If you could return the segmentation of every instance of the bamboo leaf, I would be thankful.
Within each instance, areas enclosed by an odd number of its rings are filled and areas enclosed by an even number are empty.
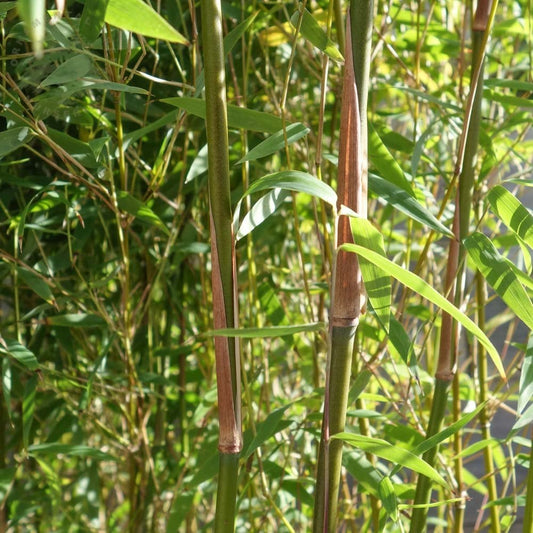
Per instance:
[[[6,13],[17,6],[17,2],[18,1],[15,0],[11,1],[5,1],[0,4],[0,17],[4,16]]]
[[[119,191],[117,195],[117,204],[120,209],[134,216],[138,219],[151,225],[156,227],[164,232],[167,236],[171,235],[168,229],[159,217],[147,206],[137,199],[133,197],[128,193],[124,191]]]
[[[364,258],[360,258],[359,263],[363,278],[365,290],[378,319],[385,331],[389,333],[390,312],[392,299],[392,289],[390,276],[384,275],[382,270]],[[365,247],[385,257],[384,243],[382,234],[367,220],[352,214],[350,222],[352,235],[355,243]]]
[[[526,291],[518,279],[510,262],[499,254],[489,238],[478,232],[476,232],[464,239],[464,244],[471,258],[481,273],[490,285],[515,314],[531,329],[533,329],[533,305]]]
[[[368,453],[370,453],[417,472],[429,478],[445,487],[448,486],[446,482],[434,468],[413,453],[403,448],[394,446],[384,440],[366,436],[353,434],[345,432],[341,432],[331,436],[331,439],[341,440]]]
[[[464,326],[469,331],[483,344],[501,376],[505,379],[505,371],[498,352],[483,331],[469,318],[434,289],[426,282],[418,276],[402,268],[391,261],[372,251],[360,246],[352,244],[346,244],[341,247],[347,251],[351,251],[367,259],[409,288],[433,303],[445,311]]]
[[[106,323],[102,318],[96,315],[81,313],[77,313],[73,314],[67,314],[51,316],[46,318],[46,324],[48,325],[62,327],[103,327]]]
[[[421,205],[417,199],[402,188],[374,174],[369,174],[369,189],[381,199],[405,214],[414,220],[444,235],[453,236],[452,232],[445,226],[423,206]]]
[[[326,327],[323,322],[317,322],[313,323],[287,326],[274,326],[258,328],[226,328],[208,331],[205,335],[211,337],[215,336],[245,338],[262,338],[279,337],[296,334],[304,332],[309,332],[324,331]]]
[[[328,38],[326,33],[307,9],[304,9],[300,31],[303,36],[316,47],[328,55],[332,59],[339,62],[343,61],[343,56],[336,46],[335,43]],[[291,17],[291,22],[296,28],[300,14],[297,10]]]
[[[533,401],[533,333],[530,333],[524,359],[521,370],[517,411],[519,416],[524,410],[529,402]]]
[[[27,348],[14,339],[4,339],[0,344],[0,352],[11,356],[24,366],[30,370],[36,370],[39,366],[36,356]]]
[[[145,36],[182,44],[188,44],[187,39],[175,29],[160,15],[155,10],[142,0],[109,0],[105,14],[105,21],[109,24],[125,30],[141,34]]]
[[[286,129],[286,142],[285,139],[285,135],[283,130],[278,131],[260,143],[252,149],[241,159],[236,163],[255,160],[269,155],[284,148],[287,142],[287,146],[295,142],[309,133],[310,129],[299,123],[295,123],[289,125]]]
[[[77,54],[64,62],[51,74],[41,82],[41,86],[46,87],[46,86],[63,84],[83,77],[91,70],[92,64],[91,60],[87,55]]]
[[[208,148],[207,143],[199,150],[189,169],[185,179],[185,183],[188,183],[192,181],[196,178],[208,171]]]
[[[112,455],[95,448],[83,445],[62,444],[57,442],[45,443],[33,445],[28,448],[29,455],[36,456],[43,454],[75,456],[80,457],[89,457],[97,460],[114,461],[118,460]]]
[[[236,237],[237,241],[251,232],[277,210],[277,209],[285,200],[290,194],[288,191],[276,188],[270,191],[258,200],[251,209],[244,217],[239,227]]]
[[[54,299],[52,292],[49,286],[44,279],[33,272],[24,268],[17,267],[17,271],[18,275],[26,285],[27,285],[38,295],[43,299],[49,303],[53,304],[55,300]]]
[[[0,159],[24,145],[31,139],[31,133],[29,128],[25,127],[18,127],[16,128],[11,128],[0,133]]]
[[[397,521],[399,518],[398,504],[397,497],[395,492],[394,487],[389,477],[385,476],[380,482],[378,486],[378,495],[381,501],[386,512],[393,521]]]
[[[508,227],[517,235],[527,243],[529,247],[533,249],[533,216],[527,208],[513,195],[502,186],[498,185],[491,189],[487,197],[494,212],[504,223]]]
[[[368,143],[369,157],[372,163],[378,170],[382,178],[395,185],[414,198],[414,194],[411,185],[405,176],[403,171],[385,145],[374,128],[369,123],[368,138]]]
[[[71,136],[66,133],[50,128],[48,128],[48,134],[51,139],[68,153],[75,159],[88,168],[97,168],[98,166],[94,153],[89,144],[82,141]]]
[[[90,43],[96,40],[102,29],[105,19],[106,10],[109,0],[94,0],[85,2],[84,8],[81,16],[79,29],[82,39],[87,42]]]
[[[228,127],[263,132],[274,133],[280,130],[283,125],[281,119],[271,114],[241,107],[232,105],[227,105],[228,123]],[[187,97],[174,97],[162,99],[161,101],[180,108],[195,116],[205,119],[206,115],[206,111],[205,100],[199,98]]]
[[[32,375],[28,380],[24,388],[24,394],[22,406],[22,424],[23,444],[24,450],[28,448],[35,407],[35,400],[37,381],[37,375]]]
[[[337,196],[334,190],[330,186],[313,176],[307,173],[299,171],[282,171],[264,176],[253,183],[243,196],[269,189],[278,188],[298,192],[303,192],[321,199],[330,205],[335,206],[337,201]]]
[[[381,481],[382,477],[375,465],[372,464],[360,450],[356,448],[357,449],[349,449],[344,452],[342,460],[346,469],[364,488],[367,491],[374,496],[378,496],[379,485]]]

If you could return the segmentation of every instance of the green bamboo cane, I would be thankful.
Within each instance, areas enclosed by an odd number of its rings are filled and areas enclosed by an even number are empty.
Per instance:
[[[533,533],[533,469],[531,466],[533,463],[533,428],[531,431],[531,444],[529,460],[531,465],[528,471],[526,493],[526,499],[524,513],[524,518],[523,533]]]
[[[344,430],[355,336],[361,310],[364,303],[364,291],[361,274],[356,256],[340,250],[336,257],[333,278],[333,285],[324,412],[318,462],[313,529],[314,533],[335,531],[337,508],[342,462],[342,442],[329,440],[331,436]],[[367,213],[367,137],[366,116],[371,29],[373,8],[372,2],[357,0],[351,3],[347,25],[341,119],[338,182],[339,208],[342,203],[365,217]],[[347,242],[353,242],[349,222],[345,216],[338,221],[337,236],[337,246]],[[349,21],[355,17],[358,23],[352,26]]]
[[[232,222],[230,191],[229,156],[225,76],[223,45],[222,17],[220,0],[201,0],[201,7],[206,108],[206,126],[208,149],[208,173],[210,216],[214,329],[237,327],[237,315],[235,249]],[[240,399],[240,366],[238,342],[234,339],[215,336],[215,348],[219,417],[219,472],[215,521],[215,532],[226,533],[234,530],[239,456],[242,446]]]
[[[490,8],[490,0],[481,0],[478,5],[474,28],[474,45],[476,49],[473,55],[470,93],[465,112],[465,117],[462,134],[460,139],[456,166],[454,172],[454,180],[458,178],[458,188],[456,198],[456,208],[453,225],[453,233],[456,238],[450,241],[446,276],[445,293],[450,301],[460,307],[463,297],[463,287],[461,282],[464,272],[464,251],[460,246],[460,241],[469,233],[472,191],[475,179],[475,159],[477,152],[481,117],[482,79],[483,63],[490,25],[495,13],[496,3]],[[458,340],[458,327],[448,314],[443,313],[434,396],[426,435],[428,439],[439,431],[444,417],[450,384],[454,381],[454,416],[459,419],[460,413],[458,379],[456,375]],[[410,533],[419,533],[425,530],[427,507],[423,506],[429,503],[431,492],[431,482],[427,477],[420,475],[417,482],[414,504],[418,506],[413,509],[410,528]],[[459,504],[454,517],[454,531],[461,531],[465,508]],[[462,492],[462,463],[457,459],[455,471],[458,490]],[[433,467],[438,449],[436,447],[423,454],[423,459]],[[460,436],[455,436],[455,454],[460,453],[461,445]],[[484,12],[485,20],[484,30],[479,30],[480,18]]]

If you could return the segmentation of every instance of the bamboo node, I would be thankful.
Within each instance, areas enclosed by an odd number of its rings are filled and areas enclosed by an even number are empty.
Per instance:
[[[451,370],[446,370],[442,371],[438,371],[435,375],[435,378],[438,380],[451,382],[454,378],[455,374],[455,372]]]
[[[333,317],[330,321],[330,326],[333,327],[356,327],[358,324],[359,320],[358,318],[348,317]]]

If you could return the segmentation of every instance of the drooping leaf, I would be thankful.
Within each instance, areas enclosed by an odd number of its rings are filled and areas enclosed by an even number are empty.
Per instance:
[[[320,50],[327,54],[332,59],[339,62],[343,61],[343,56],[333,41],[329,39],[326,33],[307,9],[304,9],[300,30],[301,34],[312,44]],[[296,28],[300,14],[297,10],[291,17],[291,24]]]
[[[482,330],[468,317],[458,309],[426,282],[418,276],[403,268],[377,253],[360,246],[351,244],[346,244],[341,247],[347,251],[351,251],[367,259],[409,288],[433,303],[445,311],[464,326],[469,331],[483,344],[501,376],[505,379],[505,371],[500,357],[496,349]]]
[[[188,44],[187,39],[175,29],[160,15],[150,6],[142,0],[109,0],[105,14],[105,21],[109,24],[125,30],[141,34],[145,36],[182,44]]]
[[[522,414],[528,403],[533,401],[533,333],[530,333],[524,359],[522,365],[520,377],[519,394],[517,408],[518,415]]]
[[[191,509],[194,500],[195,492],[194,490],[181,490],[176,492],[170,510],[166,527],[166,533],[174,533],[180,530],[181,525],[185,520]]]
[[[3,16],[9,11],[17,6],[17,1],[15,0],[13,1],[6,1],[1,3],[0,6],[0,17]]]
[[[36,456],[44,454],[59,455],[59,454],[71,456],[86,457],[92,458],[97,460],[114,461],[118,460],[114,456],[98,449],[83,445],[64,444],[56,442],[32,445],[28,449],[28,454]]]
[[[23,443],[24,449],[27,449],[29,445],[30,433],[32,425],[35,408],[35,400],[37,381],[37,375],[32,375],[25,384],[24,391],[24,395],[22,405],[22,425]]]
[[[446,482],[435,469],[419,457],[407,450],[393,445],[384,440],[362,435],[353,434],[345,432],[341,432],[331,436],[331,439],[341,440],[366,452],[370,453],[417,472],[431,479],[444,487],[448,486]]]
[[[303,192],[321,199],[330,205],[335,206],[337,201],[337,196],[334,190],[330,186],[313,176],[307,173],[299,171],[282,171],[264,176],[253,183],[243,196],[270,189],[276,188],[298,192]]]
[[[180,110],[174,110],[166,114],[158,120],[152,121],[147,125],[143,127],[128,133],[124,137],[124,145],[127,146],[133,142],[156,130],[176,121],[177,117],[179,116]],[[130,87],[126,85],[125,87]]]
[[[91,59],[86,55],[78,54],[68,59],[46,78],[40,84],[44,87],[52,85],[58,85],[82,78],[84,76],[91,70],[92,66]]]
[[[464,240],[464,244],[471,258],[485,279],[508,306],[529,328],[533,330],[533,305],[526,291],[519,281],[509,260],[500,255],[489,238],[479,232],[475,232]]]
[[[119,191],[117,195],[117,204],[120,209],[151,225],[156,227],[164,232],[168,236],[170,233],[167,227],[157,215],[147,206],[139,200],[135,198],[125,191]]]
[[[363,278],[365,290],[372,306],[380,323],[387,333],[389,333],[390,312],[392,299],[392,288],[390,276],[384,274],[382,270],[363,258],[360,258],[359,263]],[[352,216],[350,222],[354,242],[386,257],[384,243],[382,234],[367,220],[356,216]]]
[[[46,318],[46,324],[49,325],[63,327],[103,327],[106,323],[102,318],[96,315],[81,313],[77,313],[73,314],[67,314],[51,316]]]
[[[79,29],[82,39],[88,43],[95,41],[98,37],[104,24],[107,7],[109,0],[93,0],[85,2],[84,8],[81,16]]]
[[[310,129],[299,123],[295,123],[289,125],[286,129],[286,138],[283,130],[278,131],[250,150],[243,158],[237,162],[240,163],[247,161],[252,161],[269,155],[284,148],[286,143],[289,145],[295,142],[309,133]]]
[[[288,191],[276,188],[270,191],[257,201],[243,219],[239,227],[236,237],[237,241],[251,232],[277,210],[278,208],[290,194]]]
[[[17,267],[17,272],[20,279],[27,285],[38,295],[43,299],[49,303],[54,303],[54,298],[51,290],[49,286],[43,278],[39,276],[35,273],[31,271],[21,267]]]
[[[5,338],[3,343],[0,342],[0,353],[5,353],[17,360],[17,361],[30,370],[35,370],[40,366],[34,353],[14,339],[9,339]]]
[[[533,249],[533,216],[527,208],[513,195],[502,186],[498,185],[491,189],[487,197],[494,212],[504,223],[509,228]]]
[[[364,454],[358,449],[347,449],[343,454],[342,460],[345,467],[350,474],[363,486],[366,491],[375,496],[378,496],[379,484],[383,477],[379,472],[378,468],[369,461]]]
[[[270,133],[274,133],[282,129],[282,122],[280,118],[268,113],[262,112],[233,105],[227,105],[228,123],[228,127],[233,128]],[[206,111],[205,100],[199,98],[185,97],[173,97],[162,99],[161,101],[180,108],[195,116],[205,119]]]
[[[353,384],[350,389],[348,397],[348,406],[353,405],[357,399],[361,394],[364,390],[368,384],[372,376],[372,372],[366,368],[358,373]]]
[[[394,487],[389,477],[385,476],[380,482],[378,486],[378,495],[381,501],[386,512],[393,521],[397,521],[399,518],[398,504],[397,497],[395,492]]]
[[[18,127],[16,128],[11,128],[0,133],[0,159],[24,145],[30,140],[31,136],[30,129],[26,127]]]
[[[207,172],[208,168],[208,148],[207,143],[199,150],[197,154],[189,168],[188,172],[185,179],[185,183],[189,183],[199,176]]]
[[[211,337],[214,336],[234,337],[243,338],[261,338],[280,337],[288,335],[292,335],[304,332],[324,331],[326,326],[322,321],[313,323],[297,325],[281,326],[274,326],[258,328],[228,328],[213,330],[207,332],[204,334]]]
[[[405,176],[401,168],[383,142],[374,128],[369,123],[368,138],[368,144],[369,158],[378,171],[381,177],[404,191],[409,195],[415,197],[411,185]]]
[[[49,137],[75,159],[88,168],[97,168],[98,166],[94,153],[89,144],[82,141],[71,136],[66,133],[48,127],[48,133]]]

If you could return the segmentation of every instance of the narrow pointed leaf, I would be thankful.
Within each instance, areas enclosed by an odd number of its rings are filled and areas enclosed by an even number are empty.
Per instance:
[[[46,86],[64,84],[78,79],[83,77],[91,70],[92,64],[91,59],[86,55],[78,54],[70,58],[63,63],[51,74],[41,82],[41,86],[46,87]]]
[[[284,148],[285,146],[285,140],[284,131],[280,130],[263,141],[248,152],[238,163],[255,160],[269,155]],[[295,142],[309,133],[310,129],[299,123],[290,124],[286,129],[287,145],[289,145]]]
[[[227,105],[228,123],[228,127],[263,132],[274,133],[280,130],[283,125],[281,119],[271,114],[241,107],[232,105]],[[161,101],[180,108],[195,116],[205,119],[206,115],[206,111],[205,100],[199,98],[187,97],[173,97],[162,99]]]
[[[337,196],[334,190],[330,186],[313,176],[307,173],[299,171],[281,171],[276,173],[267,175],[253,183],[243,196],[269,189],[278,188],[298,192],[303,192],[321,199],[330,205],[335,206],[337,201]]]
[[[147,206],[137,199],[133,197],[128,193],[124,191],[120,191],[117,195],[118,199],[117,198],[118,207],[122,210],[149,224],[154,226],[163,231],[167,235],[171,235],[168,229],[158,216]]]
[[[361,257],[359,263],[363,278],[365,290],[372,306],[380,323],[388,334],[389,330],[390,313],[392,297],[392,288],[390,275],[384,275],[383,271],[372,263]],[[385,257],[385,253],[383,237],[379,231],[372,225],[370,221],[354,216],[350,221],[354,242],[379,254]]]
[[[374,128],[369,123],[368,138],[368,143],[369,157],[372,163],[377,169],[381,177],[400,188],[410,195],[414,197],[414,193],[410,184],[401,168],[383,142]]]
[[[97,460],[116,461],[117,459],[112,455],[95,448],[83,445],[61,444],[63,443],[52,442],[54,443],[45,443],[33,445],[28,448],[29,455],[39,455],[46,454],[57,455],[59,454],[71,456],[86,457],[92,458]]]
[[[31,139],[30,129],[26,127],[18,127],[9,129],[0,133],[0,159],[24,145]]]
[[[279,426],[285,412],[289,408],[291,404],[289,403],[271,412],[264,421],[257,425],[256,429],[256,433],[253,439],[246,448],[242,455],[243,458],[247,458],[260,446],[279,431]]]
[[[519,390],[519,394],[517,410],[519,416],[525,409],[529,402],[533,402],[533,333],[530,333],[525,355],[521,370]]]
[[[513,195],[502,186],[498,185],[491,189],[488,195],[488,199],[493,210],[496,214],[504,223],[508,227],[517,235],[527,243],[529,247],[533,249],[533,216],[529,210]]]
[[[236,241],[247,235],[274,213],[290,194],[288,191],[276,188],[270,191],[257,201],[243,219],[236,236]]]
[[[142,0],[109,0],[105,14],[105,21],[109,24],[125,30],[141,34],[145,36],[182,44],[188,44],[187,39],[176,30],[160,15],[155,10]]]
[[[33,272],[24,268],[17,267],[17,271],[20,278],[27,285],[38,295],[43,299],[49,303],[54,303],[54,298],[52,292],[49,286],[44,279]]]
[[[388,476],[385,476],[380,482],[378,486],[378,495],[381,501],[386,512],[390,517],[393,521],[397,521],[399,517],[398,504],[396,493],[395,493],[393,484]]]
[[[370,453],[417,472],[431,479],[444,487],[448,486],[446,482],[435,469],[419,457],[407,450],[393,445],[384,440],[362,435],[353,434],[345,432],[341,432],[331,436],[331,439],[337,439],[343,441],[368,453]]]
[[[81,16],[79,29],[82,39],[87,42],[90,43],[97,39],[102,29],[104,23],[107,6],[109,0],[93,0],[86,2]]]
[[[381,199],[394,207],[416,221],[438,232],[448,236],[453,236],[452,232],[445,226],[413,196],[400,187],[374,174],[369,174],[369,189]]]
[[[288,335],[292,335],[304,332],[309,332],[324,331],[326,326],[323,322],[317,322],[315,323],[287,326],[274,326],[258,328],[224,328],[210,331],[205,334],[208,336],[234,337],[243,338],[261,338],[280,337]]]
[[[0,353],[7,354],[15,359],[24,366],[30,370],[36,370],[39,366],[36,356],[27,348],[14,339],[4,339],[4,343],[0,343]]]
[[[476,231],[464,240],[464,244],[470,256],[485,279],[508,306],[529,328],[533,330],[533,305],[525,289],[519,281],[509,260],[500,255],[488,237]]]
[[[500,357],[496,349],[486,335],[475,323],[420,277],[401,267],[377,253],[360,246],[351,244],[346,244],[341,247],[346,250],[351,251],[367,259],[409,288],[433,303],[448,313],[459,322],[483,344],[501,376],[505,379],[505,371]]]
[[[328,55],[332,59],[339,62],[343,60],[343,56],[333,41],[327,37],[326,33],[307,9],[305,9],[303,15],[300,31],[303,36],[316,47]],[[300,12],[296,11],[291,18],[291,22],[295,28],[296,27]]]
[[[46,324],[49,325],[63,327],[103,327],[106,323],[102,318],[96,315],[81,313],[76,313],[72,314],[67,314],[52,316],[46,318]]]
[[[26,450],[29,444],[31,427],[33,422],[33,418],[35,407],[35,400],[37,381],[37,375],[32,375],[27,382],[24,388],[24,395],[22,407],[22,423],[23,445]]]

